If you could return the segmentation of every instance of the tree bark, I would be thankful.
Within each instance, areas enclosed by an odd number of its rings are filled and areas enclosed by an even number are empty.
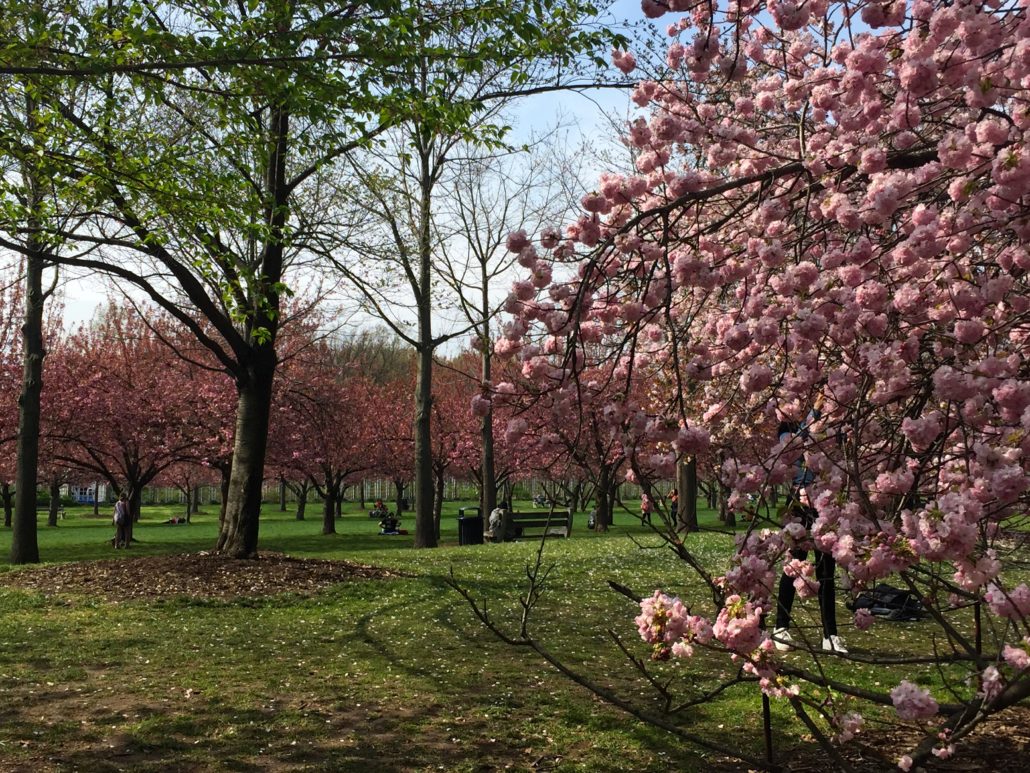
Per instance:
[[[602,465],[596,488],[596,502],[597,516],[595,520],[595,531],[602,532],[607,532],[612,524],[613,520],[614,498],[612,494],[612,474],[610,468],[606,465]]]
[[[404,511],[402,504],[404,488],[404,482],[400,480],[393,480],[396,495],[395,504],[395,512],[398,519],[400,519]]]
[[[47,525],[55,528],[58,524],[58,517],[61,504],[60,499],[60,481],[57,479],[52,479],[49,484],[49,493],[50,499],[48,511],[48,520]]]
[[[232,465],[231,460],[229,462],[218,466],[221,474],[219,484],[220,499],[219,508],[219,533],[225,528],[225,521],[228,503]]]
[[[45,356],[42,321],[44,301],[42,285],[43,261],[41,246],[30,236],[26,261],[25,292],[25,306],[22,329],[23,355],[23,370],[22,389],[19,398],[19,425],[16,454],[15,503],[10,559],[11,564],[39,563],[37,524],[37,496],[39,439],[41,424],[40,400],[42,389],[43,360]],[[35,181],[29,179],[30,211],[40,206]],[[35,109],[30,98],[28,111],[31,125]]]
[[[258,526],[261,504],[261,496],[275,365],[275,355],[271,345],[266,345],[248,370],[247,377],[239,386],[236,429],[231,472],[228,483],[228,498],[224,504],[225,514],[216,548],[220,552],[235,558],[257,558]]]
[[[0,486],[0,499],[2,497],[4,513],[4,527],[10,529],[12,522],[14,499],[14,494],[11,489],[9,482],[5,481]]]
[[[680,495],[679,500],[678,512],[679,528],[686,532],[697,532],[699,528],[697,517],[697,500],[698,490],[697,485],[696,460],[693,456],[685,461],[681,460],[677,468],[677,488]]]
[[[444,470],[439,469],[435,471],[434,482],[433,514],[435,527],[435,535],[438,542],[440,537],[445,481]]]
[[[497,486],[495,464],[495,449],[493,431],[493,414],[491,408],[481,420],[480,434],[481,438],[481,514],[486,518],[497,505]],[[486,263],[481,265],[482,306],[480,312],[484,321],[480,335],[481,367],[481,380],[484,387],[492,384],[492,344],[489,334],[489,325],[491,305],[488,289],[489,285]]]
[[[329,485],[326,489],[326,493],[323,505],[323,514],[322,535],[336,534],[335,521],[336,516],[337,496],[335,486]]]
[[[285,478],[280,475],[279,484],[279,508],[280,512],[286,512],[287,508],[287,488]]]

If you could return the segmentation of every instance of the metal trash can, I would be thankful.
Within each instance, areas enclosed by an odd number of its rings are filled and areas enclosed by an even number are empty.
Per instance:
[[[464,507],[459,509],[458,528],[459,546],[479,545],[484,543],[484,522],[479,507]]]

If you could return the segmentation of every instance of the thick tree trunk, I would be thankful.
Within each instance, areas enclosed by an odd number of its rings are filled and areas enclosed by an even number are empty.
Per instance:
[[[40,403],[44,352],[42,322],[44,299],[42,287],[43,257],[33,246],[30,239],[30,250],[26,261],[25,296],[25,309],[22,328],[23,354],[23,371],[22,388],[19,400],[19,425],[16,454],[15,503],[10,559],[11,564],[38,563],[37,494],[39,442],[41,419]],[[35,199],[35,186],[31,184],[31,194]],[[34,110],[31,105],[28,113],[33,114]]]
[[[99,490],[100,482],[96,481],[93,485],[93,516],[99,516],[100,510],[100,501]]]
[[[335,524],[337,501],[336,489],[331,485],[326,488],[326,494],[323,505],[323,516],[322,535],[336,534]]]
[[[58,524],[58,517],[61,504],[60,499],[60,480],[51,480],[49,484],[49,493],[50,499],[48,511],[48,520],[47,525],[50,527],[56,527]]]
[[[4,513],[4,528],[11,528],[14,503],[14,494],[11,489],[10,483],[5,481],[0,486],[0,499],[2,497]]]
[[[279,489],[278,493],[279,499],[279,508],[280,512],[286,512],[287,508],[287,487],[285,478],[280,475],[279,484]]]
[[[228,487],[225,515],[216,548],[220,552],[235,558],[256,558],[261,497],[275,363],[275,356],[271,346],[266,346],[248,369],[247,376],[239,386],[236,428],[232,467]]]
[[[308,488],[306,485],[301,487],[297,502],[296,515],[296,520],[301,521],[305,520],[305,514],[308,495]]]
[[[366,493],[365,482],[363,478],[359,485],[360,508],[363,512],[366,508]]]
[[[697,518],[697,499],[698,491],[697,487],[696,460],[693,456],[687,460],[680,462],[677,467],[677,487],[679,494],[678,518],[680,530],[687,532],[697,532],[699,528]]]

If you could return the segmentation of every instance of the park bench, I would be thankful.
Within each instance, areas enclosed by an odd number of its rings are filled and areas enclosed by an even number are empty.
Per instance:
[[[41,513],[45,513],[49,514],[50,504],[37,504],[36,508],[37,514]],[[63,504],[59,504],[57,512],[57,517],[63,520],[66,514]]]
[[[572,514],[570,510],[544,510],[542,511],[514,511],[510,513],[511,522],[517,533],[520,528],[523,537],[537,536],[553,536],[568,537],[571,532],[572,522]]]

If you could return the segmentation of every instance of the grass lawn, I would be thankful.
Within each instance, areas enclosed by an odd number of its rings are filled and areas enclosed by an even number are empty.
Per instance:
[[[411,536],[379,537],[375,523],[352,502],[336,525],[340,533],[323,537],[317,508],[302,522],[267,505],[261,523],[261,549],[305,557],[344,559],[397,570],[404,575],[388,580],[345,582],[310,596],[293,593],[222,601],[175,596],[117,603],[95,594],[39,593],[0,586],[0,770],[183,770],[470,771],[517,770],[594,771],[711,770],[713,758],[604,704],[527,651],[507,647],[485,630],[444,580],[452,570],[513,634],[517,629],[526,564],[536,554],[537,541],[458,547],[455,503],[445,513],[441,549],[414,551]],[[585,531],[585,515],[579,515],[570,540],[549,540],[545,558],[555,566],[532,626],[540,641],[581,673],[652,710],[660,703],[610,641],[609,628],[640,656],[647,656],[633,626],[636,605],[606,587],[611,579],[646,595],[657,585],[705,605],[697,583],[679,561],[625,512],[606,536]],[[738,687],[701,706],[684,711],[676,721],[727,746],[761,756],[761,702],[753,688]],[[130,554],[112,551],[110,516],[95,519],[84,509],[72,508],[57,528],[40,527],[40,551],[46,563],[122,558]],[[214,543],[218,518],[213,505],[186,527],[159,523],[181,508],[146,507],[131,556],[207,551]],[[844,631],[854,649],[888,647],[893,654],[926,651],[927,623],[876,627],[866,635]],[[703,658],[655,665],[687,698],[727,674],[727,661]],[[928,667],[886,670],[849,663],[828,663],[827,668],[871,687],[888,688],[904,677],[938,685],[940,677]],[[806,742],[784,704],[773,702],[777,750]],[[731,546],[730,536],[704,532],[688,540],[715,568]],[[9,550],[10,530],[1,530],[0,552]],[[814,621],[801,614],[802,631],[815,632]],[[798,611],[818,615],[812,602]],[[714,527],[710,512],[701,519]]]

